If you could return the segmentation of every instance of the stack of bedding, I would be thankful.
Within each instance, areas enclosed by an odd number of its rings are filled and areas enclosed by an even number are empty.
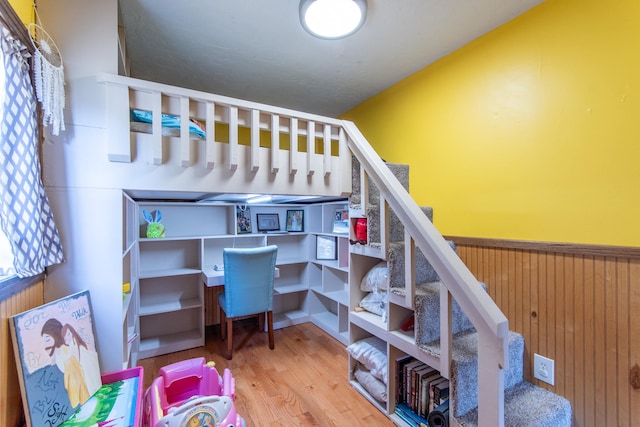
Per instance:
[[[375,336],[372,336],[356,342],[347,347],[347,351],[352,358],[356,361],[354,368],[353,375],[358,382],[373,398],[382,403],[387,403],[387,392],[388,370],[386,351],[386,343]]]

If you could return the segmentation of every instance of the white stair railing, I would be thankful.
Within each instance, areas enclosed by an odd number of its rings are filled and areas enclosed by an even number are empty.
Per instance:
[[[376,186],[380,192],[380,196],[390,207],[404,226],[406,236],[405,241],[413,242],[420,249],[437,273],[447,291],[441,294],[441,319],[444,323],[441,338],[443,345],[441,349],[441,373],[449,378],[451,357],[451,295],[456,300],[476,329],[479,337],[478,356],[479,383],[484,389],[479,395],[479,426],[504,426],[504,370],[508,368],[508,320],[487,293],[478,284],[477,280],[456,254],[389,169],[375,152],[362,134],[352,122],[343,121],[342,125],[348,136],[348,145],[368,177]],[[409,262],[415,257],[410,254],[404,258]],[[406,289],[407,294],[413,294],[415,289]],[[413,267],[411,266],[407,277],[411,277]],[[412,287],[414,281],[408,281]]]

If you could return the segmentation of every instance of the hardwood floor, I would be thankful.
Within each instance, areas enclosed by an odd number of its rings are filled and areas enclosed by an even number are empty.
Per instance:
[[[311,323],[275,330],[275,350],[269,350],[267,334],[258,332],[256,319],[246,319],[234,324],[234,349],[233,358],[230,362],[221,356],[222,344],[218,330],[208,331],[204,347],[140,360],[139,365],[145,369],[145,390],[157,375],[159,367],[182,360],[197,357],[204,357],[209,361],[214,361],[219,372],[226,368],[231,369],[236,385],[236,410],[245,420],[248,427],[259,426],[394,426],[390,420],[349,385],[347,378],[347,354],[343,345]]]

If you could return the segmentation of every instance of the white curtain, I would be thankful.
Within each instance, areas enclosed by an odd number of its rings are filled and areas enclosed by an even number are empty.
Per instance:
[[[29,73],[30,68],[27,59],[30,55],[23,43],[13,37],[6,28],[2,27],[1,41],[6,76],[5,87],[5,96],[1,120],[0,175],[0,227],[10,241],[16,273],[19,277],[27,277],[42,273],[47,266],[63,262],[64,258],[59,236],[40,176],[41,169],[38,151],[38,133],[35,95]]]

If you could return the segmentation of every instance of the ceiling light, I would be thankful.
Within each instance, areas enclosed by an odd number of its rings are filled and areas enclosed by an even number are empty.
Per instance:
[[[319,38],[332,39],[337,39],[345,37],[354,33],[364,24],[366,18],[367,6],[366,0],[301,0],[300,7],[300,19],[303,27],[311,34]]]

